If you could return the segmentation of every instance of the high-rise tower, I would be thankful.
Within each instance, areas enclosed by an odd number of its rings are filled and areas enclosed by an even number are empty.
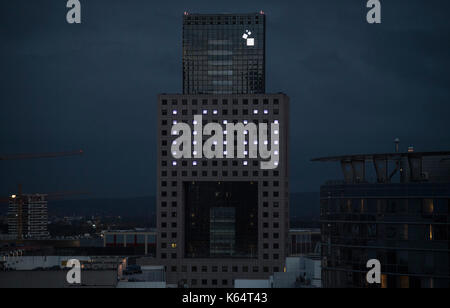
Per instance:
[[[263,12],[254,14],[228,15],[201,15],[185,13],[183,37],[184,94],[163,94],[158,96],[158,121],[157,262],[166,266],[168,283],[192,287],[233,287],[235,279],[267,279],[275,272],[283,271],[288,248],[289,211],[288,155],[289,107],[289,97],[283,93],[265,94],[265,16]],[[208,124],[215,125],[220,140],[213,143],[216,154],[213,158],[205,156],[203,144],[209,140]],[[178,151],[174,149],[181,134],[173,127],[180,124],[188,130],[181,135],[191,139],[179,149],[190,157],[177,157]],[[260,151],[264,146],[274,155],[269,158]],[[272,168],[263,168],[270,161]]]

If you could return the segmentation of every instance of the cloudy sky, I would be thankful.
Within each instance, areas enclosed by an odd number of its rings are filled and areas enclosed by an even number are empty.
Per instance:
[[[239,13],[265,11],[267,16],[267,92],[286,92],[291,98],[291,191],[317,191],[324,180],[340,178],[339,166],[309,162],[311,158],[332,155],[371,152],[393,151],[393,138],[400,137],[403,149],[412,144],[419,150],[450,150],[450,36],[449,1],[399,0],[382,1],[382,25],[368,25],[365,18],[367,11],[365,0],[237,1],[209,1],[82,0],[82,25],[66,24],[65,0],[1,0],[0,5],[0,154],[47,152],[83,149],[86,154],[81,157],[19,161],[0,161],[0,197],[14,192],[18,183],[23,183],[25,192],[48,192],[82,190],[91,191],[95,197],[116,197],[153,195],[156,187],[156,97],[158,93],[180,93],[182,89],[181,42],[183,12],[208,13]]]

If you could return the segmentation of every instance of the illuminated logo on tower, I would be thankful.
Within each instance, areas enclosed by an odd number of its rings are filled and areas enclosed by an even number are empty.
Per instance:
[[[250,37],[252,33],[248,30],[246,30],[242,37],[242,38],[246,40],[247,47],[248,46],[255,46],[255,39]]]

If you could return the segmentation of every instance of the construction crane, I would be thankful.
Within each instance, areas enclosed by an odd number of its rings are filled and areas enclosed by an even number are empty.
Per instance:
[[[22,154],[8,155],[0,156],[0,161],[5,160],[22,160],[31,159],[50,158],[54,158],[68,156],[72,156],[81,155],[84,153],[83,150],[76,150],[78,151],[64,152],[45,153],[35,154]]]
[[[20,154],[12,155],[0,156],[0,161],[5,160],[25,160],[30,159],[53,158],[71,156],[81,155],[84,153],[83,150],[77,150],[79,151],[63,152],[43,153],[35,154]],[[9,204],[9,201],[16,200],[17,202],[18,226],[18,239],[21,240],[23,233],[23,220],[22,222],[23,214],[23,206],[24,200],[22,190],[22,186],[23,185],[19,184],[18,191],[18,195],[12,195],[8,198],[0,198],[0,203],[5,203]],[[67,192],[65,193],[47,194],[47,199],[56,198],[60,198],[66,195],[71,195],[84,194],[86,193]]]
[[[83,191],[82,191],[65,191],[67,192],[46,193],[39,193],[39,195],[45,195],[47,198],[47,200],[54,200],[63,199],[69,196],[87,195],[91,193]],[[0,205],[9,204],[10,201],[15,199],[19,199],[21,196],[26,195],[34,195],[32,194],[23,194],[21,185],[19,183],[19,186],[18,193],[12,195],[8,197],[4,197],[0,198]]]

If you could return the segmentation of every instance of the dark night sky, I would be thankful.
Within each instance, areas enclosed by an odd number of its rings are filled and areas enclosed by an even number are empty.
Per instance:
[[[82,0],[82,25],[66,24],[66,0],[0,0],[1,75],[0,108],[0,154],[44,152],[84,149],[86,154],[82,157],[0,162],[0,197],[15,192],[17,183],[23,183],[26,192],[44,192],[85,190],[93,192],[95,197],[116,197],[153,195],[156,187],[156,97],[158,93],[181,93],[181,53],[182,15],[184,11],[201,13],[218,12],[236,13],[265,11],[268,17],[267,30],[267,92],[286,92],[291,98],[291,171],[292,191],[317,191],[323,181],[340,177],[338,166],[309,162],[312,157],[340,154],[392,151],[394,137],[400,137],[404,149],[412,143],[419,150],[450,150],[450,143],[450,38],[450,1],[400,0],[382,1],[382,25],[370,25],[365,22],[366,0],[242,1],[214,1]]]

